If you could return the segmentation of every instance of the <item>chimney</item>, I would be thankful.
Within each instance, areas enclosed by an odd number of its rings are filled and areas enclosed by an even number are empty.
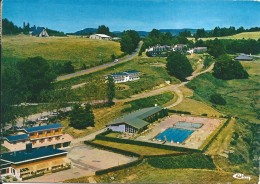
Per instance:
[[[27,143],[26,146],[26,151],[27,153],[31,153],[32,151],[32,143]]]

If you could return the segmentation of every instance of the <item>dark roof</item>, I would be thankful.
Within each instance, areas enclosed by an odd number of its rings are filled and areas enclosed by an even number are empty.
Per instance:
[[[141,109],[126,115],[117,119],[108,124],[111,125],[120,124],[125,123],[134,127],[138,129],[142,128],[148,125],[149,123],[143,120],[144,119],[162,110],[162,108],[158,106],[154,107],[152,107]]]
[[[8,167],[12,164],[10,162],[4,161],[0,159],[0,168],[3,168]]]
[[[32,152],[29,153],[25,150],[13,152],[6,153],[2,154],[2,158],[0,158],[4,161],[8,161],[13,163],[14,164],[18,164],[26,162],[33,161],[40,159],[52,157],[56,155],[66,155],[67,153],[67,151],[56,149],[55,149],[48,147],[42,147],[40,148],[34,148],[33,147]]]
[[[58,124],[53,124],[42,126],[38,126],[24,129],[27,133],[36,132],[40,131],[53,129],[57,129],[62,127],[61,124],[57,123]]]
[[[29,138],[28,134],[21,134],[19,135],[8,136],[4,138],[7,139],[8,142],[14,142],[18,141],[29,140]]]
[[[46,28],[42,27],[36,27],[38,28],[34,28],[32,31],[32,35],[38,35]]]
[[[239,55],[239,56],[234,59],[236,60],[254,60],[252,58],[247,55],[243,54]]]

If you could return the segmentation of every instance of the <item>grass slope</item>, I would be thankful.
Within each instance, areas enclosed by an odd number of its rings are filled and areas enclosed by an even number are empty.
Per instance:
[[[214,78],[212,74],[208,73],[200,76],[191,81],[187,86],[194,90],[194,99],[201,101],[209,105],[212,105],[209,100],[211,94],[215,93],[219,93],[223,96],[227,103],[225,106],[217,105],[213,105],[217,110],[223,113],[238,117],[242,119],[247,120],[251,122],[260,123],[257,112],[259,111],[260,85],[260,76],[257,71],[260,66],[260,62],[248,62],[245,64],[243,64],[249,73],[250,75],[249,79],[224,81],[219,79]]]
[[[20,35],[16,36],[4,36],[2,40],[3,40],[3,56],[4,60],[8,60],[13,59],[17,60],[29,57],[41,56],[46,59],[50,62],[60,62],[71,61],[78,70],[84,63],[89,67],[99,65],[102,59],[106,62],[111,61],[111,54],[114,54],[118,56],[122,54],[120,50],[120,45],[118,42],[98,40],[94,40],[86,38],[71,36],[73,37],[52,37],[44,38],[32,37],[24,35]]]

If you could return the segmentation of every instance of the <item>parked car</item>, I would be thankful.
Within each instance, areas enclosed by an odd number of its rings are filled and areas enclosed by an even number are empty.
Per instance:
[[[48,121],[49,118],[46,116],[42,116],[38,118],[37,117],[37,121]]]
[[[117,59],[115,59],[114,62],[115,63],[119,62],[119,60]]]

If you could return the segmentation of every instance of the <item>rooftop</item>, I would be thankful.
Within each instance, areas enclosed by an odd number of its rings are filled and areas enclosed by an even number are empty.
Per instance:
[[[103,34],[95,34],[95,35],[106,38],[110,38],[110,36]]]
[[[28,134],[21,134],[19,135],[8,136],[4,138],[7,139],[8,142],[13,142],[25,140],[29,140],[29,138]]]
[[[33,148],[31,152],[27,152],[27,150],[12,152],[2,154],[2,161],[7,161],[11,162],[15,164],[19,164],[25,162],[34,161],[40,159],[56,156],[54,155],[63,155],[67,154],[67,151],[56,149],[55,149],[48,147],[42,147],[40,148]]]
[[[251,57],[245,54],[240,54],[239,56],[234,59],[236,60],[253,60]]]
[[[62,127],[62,125],[58,123],[54,124],[51,124],[43,126],[39,126],[28,128],[23,129],[28,133],[42,131],[44,130],[57,129]]]
[[[117,119],[108,124],[110,125],[117,124],[126,123],[134,127],[139,129],[149,124],[149,123],[143,120],[144,119],[162,110],[162,108],[158,106],[154,107],[151,107],[138,110],[124,116]]]

